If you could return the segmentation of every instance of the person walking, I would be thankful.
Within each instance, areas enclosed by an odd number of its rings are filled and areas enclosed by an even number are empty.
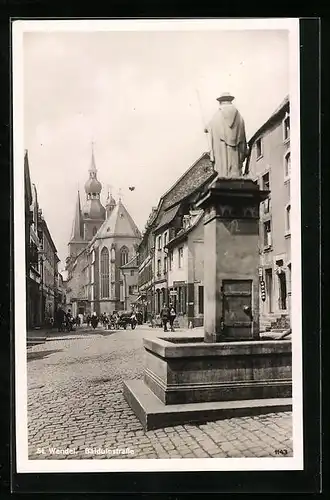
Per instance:
[[[164,329],[164,333],[168,331],[167,326],[170,316],[170,311],[168,306],[164,303],[163,307],[160,314],[161,319],[163,324]]]
[[[99,320],[98,316],[97,316],[96,312],[93,312],[91,319],[91,323],[94,330],[95,330],[96,326],[97,327]]]
[[[56,314],[56,324],[58,332],[62,332],[64,328],[65,318],[65,311],[63,310],[61,306],[60,306],[57,311]]]
[[[80,319],[80,325],[83,326],[84,320],[84,315],[81,313],[78,315]]]
[[[174,307],[173,304],[170,304],[169,309],[169,318],[170,328],[173,333],[174,331],[174,323],[176,316],[176,312]]]

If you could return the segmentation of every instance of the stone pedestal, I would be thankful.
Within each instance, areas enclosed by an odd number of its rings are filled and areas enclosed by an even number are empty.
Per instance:
[[[217,342],[225,340],[250,340],[259,338],[259,276],[258,272],[259,264],[259,206],[261,201],[265,199],[269,192],[261,191],[257,184],[250,179],[226,179],[217,180],[199,202],[199,206],[204,209],[204,247],[205,251],[204,268],[204,316],[205,342]]]
[[[205,210],[204,229],[204,288],[205,292],[204,311],[204,336],[194,338],[190,335],[183,337],[176,335],[143,340],[146,357],[144,379],[124,382],[124,394],[126,399],[146,429],[192,422],[202,422],[223,418],[287,410],[291,409],[291,340],[263,341],[259,339],[259,240],[259,205],[269,192],[261,192],[257,184],[248,179],[218,179],[201,199],[198,205]]]

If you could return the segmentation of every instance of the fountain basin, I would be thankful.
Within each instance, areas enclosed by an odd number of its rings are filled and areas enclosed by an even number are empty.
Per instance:
[[[124,383],[124,396],[146,429],[195,421],[201,422],[234,416],[238,416],[290,410],[292,406],[292,357],[290,340],[264,340],[206,343],[203,337],[175,337],[144,339],[145,359],[144,380],[129,381]]]

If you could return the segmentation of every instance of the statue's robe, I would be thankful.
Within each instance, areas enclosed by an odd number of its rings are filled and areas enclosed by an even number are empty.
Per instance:
[[[247,154],[247,147],[244,120],[233,104],[222,104],[212,119],[206,131],[210,134],[211,146],[211,159],[214,163],[214,167],[217,172],[219,177],[237,177],[242,176],[242,166]]]

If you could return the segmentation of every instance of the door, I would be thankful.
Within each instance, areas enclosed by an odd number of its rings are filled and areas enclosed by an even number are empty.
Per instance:
[[[252,332],[252,280],[223,280],[222,285],[223,324],[224,334],[227,337],[235,339],[249,339],[253,337]]]
[[[266,299],[268,303],[268,313],[272,313],[273,311],[273,280],[272,269],[266,269],[265,271],[266,285]]]

